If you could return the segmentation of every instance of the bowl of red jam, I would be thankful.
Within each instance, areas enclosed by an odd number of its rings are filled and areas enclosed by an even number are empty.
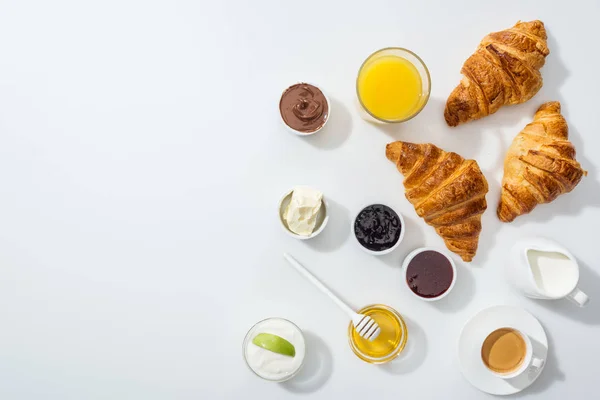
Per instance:
[[[412,293],[417,297],[425,301],[434,301],[439,300],[447,296],[454,286],[457,275],[456,267],[451,257],[441,250],[427,247],[423,247],[415,250],[408,254],[403,263],[403,268],[406,284]]]

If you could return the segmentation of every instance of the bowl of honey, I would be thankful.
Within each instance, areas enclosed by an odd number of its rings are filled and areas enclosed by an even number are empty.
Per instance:
[[[383,364],[391,361],[399,355],[405,347],[408,337],[408,331],[405,322],[400,314],[395,310],[389,306],[378,304],[365,306],[357,313],[367,315],[374,319],[379,325],[381,332],[377,338],[372,341],[362,338],[354,328],[351,322],[348,329],[349,343],[352,350],[361,360],[373,364]]]

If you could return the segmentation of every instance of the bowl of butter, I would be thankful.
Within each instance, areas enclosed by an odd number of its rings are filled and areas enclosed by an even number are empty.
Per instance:
[[[284,230],[292,237],[302,240],[310,239],[315,237],[322,232],[328,222],[327,203],[321,191],[307,186],[298,186],[288,191],[287,191],[281,199],[278,207],[279,219]]]

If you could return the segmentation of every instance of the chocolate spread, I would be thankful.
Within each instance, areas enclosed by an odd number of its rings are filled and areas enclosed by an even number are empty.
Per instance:
[[[306,83],[299,83],[289,87],[282,95],[279,106],[281,115],[285,123],[291,128],[297,131],[305,133],[311,133],[316,131],[322,127],[327,120],[329,113],[327,100],[321,90],[314,86]]]

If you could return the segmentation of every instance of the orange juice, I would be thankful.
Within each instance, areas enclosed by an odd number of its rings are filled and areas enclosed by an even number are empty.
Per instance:
[[[423,108],[429,94],[423,92],[424,86],[420,72],[412,62],[403,57],[391,54],[389,49],[385,49],[380,52],[374,54],[363,64],[357,79],[357,90],[359,99],[363,107],[375,118],[388,122],[396,122],[406,120],[417,114]],[[426,83],[427,90],[430,83]]]

